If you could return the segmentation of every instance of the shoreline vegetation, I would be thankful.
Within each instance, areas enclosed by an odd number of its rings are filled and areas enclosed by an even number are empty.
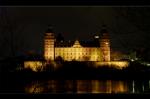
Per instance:
[[[112,66],[113,67],[107,66],[102,66],[95,68],[93,67],[92,63],[90,64],[86,62],[83,62],[74,61],[70,62],[63,62],[57,63],[61,67],[57,68],[53,68],[55,67],[51,65],[53,64],[46,65],[41,72],[40,70],[37,72],[31,71],[33,70],[29,68],[18,70],[12,71],[8,69],[9,70],[1,72],[1,77],[4,78],[11,78],[18,79],[16,78],[25,79],[117,79],[121,80],[138,79],[150,79],[150,67],[143,65],[140,64],[136,62],[130,62],[130,65],[127,67],[121,68],[123,69],[118,69]],[[11,66],[13,66],[12,64]]]

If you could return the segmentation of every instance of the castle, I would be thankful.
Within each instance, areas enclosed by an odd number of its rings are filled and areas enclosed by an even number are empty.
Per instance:
[[[58,39],[55,34],[52,30],[52,27],[49,27],[44,36],[44,57],[46,61],[47,62],[40,61],[36,60],[38,61],[29,60],[24,62],[24,68],[30,68],[34,71],[37,72],[39,67],[42,70],[43,67],[50,63],[54,63],[53,65],[55,64],[54,60],[60,59],[60,57],[65,61],[74,61],[72,60],[79,61],[91,61],[95,63],[94,67],[105,66],[113,66],[119,69],[121,69],[128,66],[129,64],[129,62],[125,61],[112,61],[110,58],[110,39],[109,34],[106,29],[104,26],[99,34],[102,34],[94,36],[93,40],[87,41],[80,41],[76,39],[75,41],[65,41],[62,39]],[[56,67],[58,66],[53,66]]]
[[[102,29],[101,32],[102,35],[100,37],[99,35],[95,36],[93,40],[89,41],[81,41],[77,40],[73,41],[68,41],[60,40],[56,39],[55,33],[53,31],[51,25],[46,32],[44,36],[44,56],[46,60],[47,61],[54,60],[58,57],[62,57],[65,61],[70,61],[74,60],[79,61],[96,61],[109,62],[110,60],[110,41],[109,34],[105,28]]]

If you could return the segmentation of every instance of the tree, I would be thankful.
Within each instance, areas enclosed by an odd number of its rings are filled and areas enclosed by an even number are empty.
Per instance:
[[[18,34],[22,32],[23,32],[24,28],[25,30],[25,25],[27,24],[23,24],[19,22],[21,21],[16,17],[12,16],[8,13],[8,8],[5,7],[3,8],[4,7],[0,8],[0,28],[1,26],[0,30],[1,36],[0,40],[1,42],[0,47],[3,48],[3,51],[0,52],[4,53],[2,52],[5,51],[7,51],[7,53],[10,52],[6,49],[10,49],[11,53],[10,51],[11,56],[15,56],[17,52],[18,51],[24,46],[24,42],[22,38],[21,37],[17,37]],[[10,46],[7,46],[8,45]]]

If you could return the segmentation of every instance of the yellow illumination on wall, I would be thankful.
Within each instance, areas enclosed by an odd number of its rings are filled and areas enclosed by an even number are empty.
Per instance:
[[[90,61],[102,61],[102,56],[100,48],[91,48],[90,51]]]
[[[52,60],[54,60],[54,42],[55,38],[54,40],[54,34],[52,33],[46,33],[45,38],[44,47],[45,45],[44,50],[44,56],[47,61]]]
[[[55,39],[54,34],[52,33],[46,33],[44,47],[44,53],[45,59],[48,60],[46,61],[53,60],[57,57],[60,56],[66,61],[70,61],[74,60],[81,61],[110,61],[110,46],[109,39],[105,38],[102,38],[101,42],[100,40],[100,47],[83,47],[77,39],[71,47],[54,47]],[[99,36],[95,36],[95,38],[99,38]]]

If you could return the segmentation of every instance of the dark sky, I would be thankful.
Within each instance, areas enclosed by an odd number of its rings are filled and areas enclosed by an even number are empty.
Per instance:
[[[77,38],[80,40],[87,40],[92,39],[92,36],[100,33],[101,27],[104,24],[106,24],[111,37],[111,45],[113,49],[126,50],[131,49],[137,47],[146,47],[150,45],[149,40],[150,36],[149,34],[150,30],[149,27],[150,19],[149,21],[150,14],[149,10],[150,8],[142,7],[58,7],[54,6],[56,7],[1,7],[0,9],[1,13],[0,14],[3,14],[3,12],[7,12],[7,17],[14,26],[16,26],[14,30],[16,31],[14,34],[14,38],[15,46],[19,46],[19,44],[23,46],[20,46],[19,51],[24,52],[31,50],[32,50],[38,53],[42,53],[43,49],[42,50],[43,44],[43,37],[48,25],[49,24],[53,25],[54,30],[56,34],[60,33],[64,36],[66,40],[70,40],[69,39],[73,40]],[[10,36],[9,38],[9,33],[3,34],[5,33],[1,31],[0,33],[1,35],[0,39],[2,43],[1,44],[4,48],[5,49],[10,47],[8,42],[5,47],[2,45],[4,44],[5,46],[4,40],[2,39],[7,38],[9,42]],[[3,20],[4,22],[4,19],[0,19]]]

